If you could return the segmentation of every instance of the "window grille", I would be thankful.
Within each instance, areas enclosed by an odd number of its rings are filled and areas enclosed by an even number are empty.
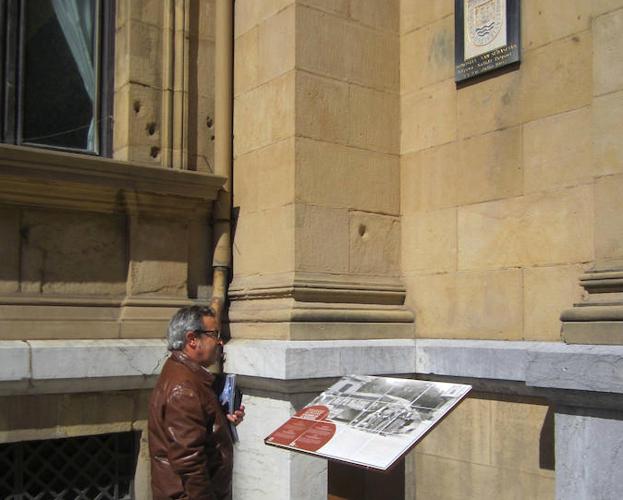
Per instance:
[[[133,481],[138,453],[138,432],[122,433],[59,439],[0,444],[0,500],[49,500],[53,499],[72,500],[133,500]]]

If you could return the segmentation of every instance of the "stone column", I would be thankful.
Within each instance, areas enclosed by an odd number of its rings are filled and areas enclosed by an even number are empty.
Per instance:
[[[407,338],[413,336],[413,314],[403,306],[405,293],[400,277],[399,69],[398,2],[359,2],[350,9],[343,1],[317,7],[303,1],[285,0],[274,2],[262,1],[235,3],[234,204],[240,210],[234,238],[234,275],[230,290],[231,306],[229,314],[233,338],[309,340],[379,338]]]
[[[619,35],[623,25],[623,8],[603,5],[594,5],[592,21],[593,43],[593,94],[591,107],[592,121],[592,164],[594,176],[594,250],[595,266],[581,278],[580,282],[586,291],[586,300],[572,309],[562,314],[564,340],[569,343],[600,344],[623,344],[623,195],[623,148],[620,139],[623,130],[620,118],[623,107],[623,79],[620,69],[620,58],[613,62],[612,54],[619,53],[623,47],[623,41]]]
[[[243,0],[235,2],[234,85],[234,206],[238,208],[233,241],[233,280],[230,287],[229,325],[233,341],[228,345],[226,371],[245,375],[247,387],[263,383],[261,391],[248,398],[248,428],[242,431],[238,453],[234,496],[240,498],[314,499],[327,497],[326,463],[265,446],[262,439],[290,416],[296,406],[291,399],[302,390],[290,388],[320,377],[336,377],[347,373],[396,374],[391,366],[369,364],[380,360],[392,364],[383,343],[413,337],[413,314],[404,306],[405,290],[400,278],[399,44],[398,31],[399,2],[311,2],[299,0]],[[330,381],[315,385],[315,395],[330,385]],[[270,485],[263,478],[267,476],[274,477]],[[287,398],[280,387],[286,385]]]
[[[623,449],[621,445],[621,437],[623,433],[623,413],[604,410],[590,410],[574,408],[558,408],[555,418],[556,441],[556,499],[561,500],[586,500],[623,498]]]
[[[596,265],[581,277],[580,282],[586,292],[586,299],[571,309],[563,312],[561,316],[563,338],[567,343],[584,344],[623,344],[623,261],[611,261]]]

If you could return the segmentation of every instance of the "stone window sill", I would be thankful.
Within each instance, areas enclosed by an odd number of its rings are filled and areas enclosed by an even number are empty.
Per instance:
[[[225,182],[225,178],[212,174],[140,165],[106,158],[11,145],[0,145],[0,203],[36,207],[71,209],[111,213],[116,212],[132,213],[140,211],[171,214],[199,212],[204,213],[209,211],[208,203],[216,198],[218,190]]]

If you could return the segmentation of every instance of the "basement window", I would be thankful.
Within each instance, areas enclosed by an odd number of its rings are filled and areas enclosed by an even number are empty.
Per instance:
[[[139,433],[131,432],[69,438],[0,444],[0,498],[4,500],[46,500],[50,499],[129,500],[134,498],[133,483],[138,453]]]
[[[41,147],[108,156],[111,142],[112,64],[112,12],[114,1],[107,0],[0,0],[0,140],[5,143]]]

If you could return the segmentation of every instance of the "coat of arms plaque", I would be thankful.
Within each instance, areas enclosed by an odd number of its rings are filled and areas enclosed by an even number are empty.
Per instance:
[[[456,76],[456,81],[460,82],[494,70],[507,65],[519,62],[520,51],[519,40],[519,0],[455,0],[456,28],[455,44]]]

